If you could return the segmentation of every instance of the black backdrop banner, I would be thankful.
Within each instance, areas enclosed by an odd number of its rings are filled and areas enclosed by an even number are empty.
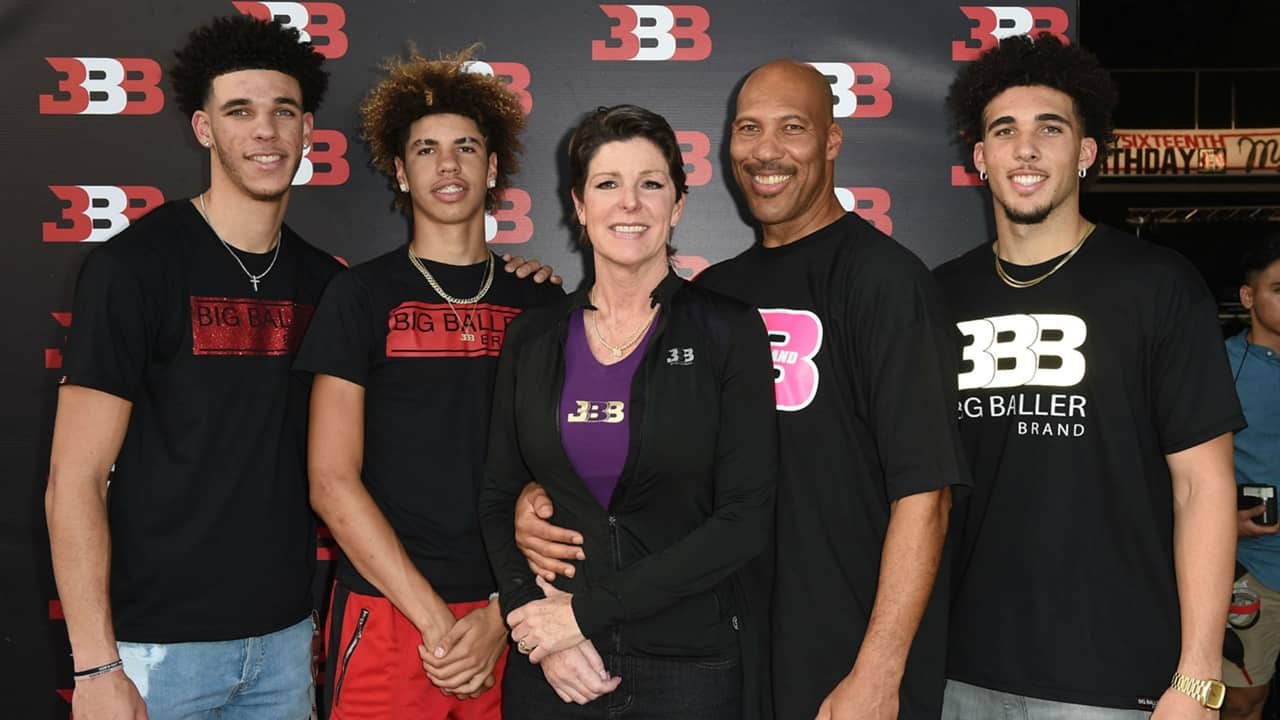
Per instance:
[[[565,152],[568,132],[582,113],[601,105],[634,102],[665,115],[679,133],[692,191],[675,237],[677,269],[686,277],[748,248],[757,238],[724,170],[733,92],[751,68],[779,56],[812,63],[830,80],[845,141],[835,174],[839,199],[935,265],[991,237],[986,201],[969,160],[949,142],[942,100],[958,63],[967,62],[1004,35],[1040,31],[1075,37],[1076,1],[1054,0],[1035,6],[978,6],[943,0],[898,0],[886,4],[843,0],[704,0],[698,4],[628,5],[576,1],[435,3],[410,0],[322,2],[0,0],[4,71],[0,110],[7,261],[0,296],[13,327],[0,336],[4,412],[0,420],[0,568],[5,573],[0,599],[0,716],[19,718],[66,718],[72,689],[69,649],[50,569],[42,503],[62,346],[74,320],[69,310],[77,269],[88,251],[164,200],[193,196],[205,187],[209,161],[171,100],[166,69],[189,30],[218,14],[245,13],[299,27],[327,57],[332,78],[328,98],[317,114],[313,141],[295,180],[287,221],[300,235],[352,264],[371,258],[407,240],[407,225],[392,209],[388,182],[368,167],[368,154],[356,135],[356,109],[383,59],[415,47],[428,57],[483,43],[472,71],[496,74],[520,96],[528,118],[522,172],[486,224],[493,248],[549,261],[572,288],[582,276],[584,260],[566,223]],[[321,541],[321,560],[332,554],[331,541]]]

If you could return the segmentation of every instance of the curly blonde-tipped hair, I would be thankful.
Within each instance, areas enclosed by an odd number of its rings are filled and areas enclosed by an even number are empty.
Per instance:
[[[394,206],[407,215],[412,215],[409,193],[400,191],[395,174],[395,157],[403,160],[411,124],[432,113],[454,114],[473,119],[482,134],[486,149],[497,156],[496,184],[486,194],[485,210],[493,210],[499,194],[509,186],[511,176],[519,170],[520,133],[526,125],[519,99],[496,77],[467,71],[467,64],[476,48],[472,47],[455,54],[429,61],[413,49],[407,58],[391,58],[384,63],[385,76],[367,95],[360,106],[361,136],[371,151],[373,167],[388,177],[395,195]]]

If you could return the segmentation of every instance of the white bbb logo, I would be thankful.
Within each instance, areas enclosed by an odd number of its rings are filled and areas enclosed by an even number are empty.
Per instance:
[[[1087,337],[1087,325],[1077,316],[1058,314],[1014,314],[956,323],[959,330],[974,341],[963,349],[962,359],[972,364],[972,369],[959,374],[959,389],[1020,387],[1029,385],[1063,387],[1074,386],[1084,378],[1086,367],[1085,357],[1078,350]],[[1054,359],[1042,366],[1042,359]]]

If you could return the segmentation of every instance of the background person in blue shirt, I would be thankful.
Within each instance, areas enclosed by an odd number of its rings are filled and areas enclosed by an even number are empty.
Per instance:
[[[1249,426],[1234,436],[1235,477],[1238,484],[1266,484],[1280,489],[1280,234],[1274,234],[1248,250],[1243,262],[1244,282],[1239,291],[1241,303],[1250,315],[1250,327],[1225,341],[1239,399]],[[1249,571],[1238,581],[1261,596],[1262,610],[1257,623],[1250,628],[1236,630],[1245,648],[1243,669],[1230,662],[1224,662],[1223,678],[1229,689],[1223,711],[1223,719],[1260,719],[1280,651],[1280,524],[1263,525],[1254,521],[1265,509],[1261,505],[1239,512],[1238,561]]]

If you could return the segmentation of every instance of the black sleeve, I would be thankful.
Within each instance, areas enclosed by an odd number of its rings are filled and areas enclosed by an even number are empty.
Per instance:
[[[518,443],[515,412],[516,370],[519,364],[522,332],[529,316],[522,312],[507,329],[496,372],[484,480],[478,499],[478,508],[485,545],[499,588],[499,602],[503,615],[544,596],[514,540],[514,516],[517,499],[523,488],[532,478],[523,460]]]
[[[147,302],[141,279],[135,271],[104,247],[92,252],[86,259],[79,274],[72,309],[72,324],[63,363],[64,383],[78,385],[103,391],[130,401],[135,398],[143,378],[147,360],[154,346],[158,319],[154,317],[152,304]]]
[[[360,385],[366,385],[372,350],[376,342],[372,304],[367,289],[353,271],[342,271],[330,281],[311,320],[294,364],[294,369],[302,372],[335,376]]]
[[[1224,433],[1242,429],[1245,424],[1234,386],[1217,317],[1217,305],[1198,272],[1181,258],[1177,258],[1162,290],[1153,296],[1156,303],[1155,346],[1152,352],[1152,389],[1154,419],[1163,453],[1169,454],[1190,448]]]
[[[712,513],[703,524],[675,543],[590,586],[574,596],[572,603],[577,623],[585,636],[590,636],[614,624],[651,615],[685,598],[712,589],[766,548],[772,536],[773,503],[778,460],[772,364],[767,333],[760,315],[752,309],[733,316],[723,357]]]
[[[954,485],[969,485],[956,414],[958,399],[957,370],[960,366],[960,347],[956,328],[944,306],[936,281],[918,259],[904,256],[888,258],[887,266],[860,271],[846,311],[853,320],[849,357],[855,358],[854,383],[866,389],[870,425],[884,472],[886,494],[890,500]]]

